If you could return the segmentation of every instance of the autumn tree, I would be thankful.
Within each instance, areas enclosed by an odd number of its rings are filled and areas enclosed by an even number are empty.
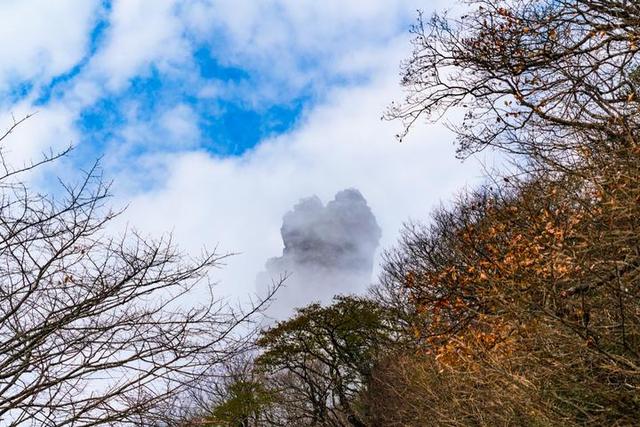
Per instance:
[[[406,425],[418,416],[437,419],[443,425],[631,425],[640,406],[637,396],[640,359],[640,243],[638,239],[640,155],[638,140],[638,36],[640,32],[640,10],[636,2],[609,0],[471,0],[463,16],[436,15],[429,20],[421,16],[415,28],[414,53],[404,66],[403,84],[409,92],[405,102],[392,106],[387,117],[403,119],[407,130],[421,117],[436,119],[452,109],[464,110],[463,120],[451,126],[457,134],[461,156],[490,146],[505,152],[516,166],[512,173],[494,174],[488,186],[462,196],[456,203],[435,213],[430,224],[407,227],[397,248],[387,253],[382,281],[385,288],[396,288],[404,301],[413,306],[415,331],[422,341],[422,352],[376,373],[378,414],[386,425]],[[414,398],[401,407],[390,398],[398,390],[412,391]]]
[[[639,306],[637,268],[630,258],[628,264],[607,259],[630,249],[628,240],[616,239],[620,244],[614,252],[609,252],[613,241],[601,231],[611,231],[608,217],[593,217],[600,209],[590,195],[582,193],[581,182],[539,180],[503,185],[499,191],[487,189],[465,197],[452,209],[443,209],[435,214],[429,226],[415,225],[406,229],[399,247],[387,253],[383,280],[405,290],[409,302],[416,307],[415,330],[422,341],[422,360],[412,358],[390,367],[399,383],[393,387],[423,388],[416,396],[425,411],[424,416],[433,416],[444,422],[503,424],[573,422],[600,424],[614,420],[628,422],[638,409],[635,393],[639,322],[636,314]],[[455,406],[457,394],[467,396],[468,406]],[[391,378],[382,372],[383,382]]]

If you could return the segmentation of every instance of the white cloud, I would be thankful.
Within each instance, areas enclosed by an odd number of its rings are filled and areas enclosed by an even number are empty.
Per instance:
[[[13,84],[25,81],[32,81],[37,84],[45,84],[54,76],[70,69],[85,55],[90,36],[90,31],[99,2],[88,0],[62,0],[53,2],[48,0],[27,0],[25,1],[4,1],[0,3],[0,15],[2,22],[0,26],[0,91],[5,91]]]
[[[106,37],[99,51],[92,61],[89,73],[104,79],[109,89],[114,90],[122,89],[130,78],[148,73],[150,64],[156,65],[162,72],[168,72],[190,61],[191,57],[191,50],[184,37],[184,23],[177,18],[175,1],[134,0],[113,1],[109,21],[109,26]]]
[[[301,198],[315,194],[327,201],[339,190],[355,186],[364,194],[383,231],[382,248],[393,244],[403,220],[424,217],[433,206],[479,175],[476,163],[461,164],[454,157],[451,134],[441,126],[418,127],[406,143],[398,144],[394,138],[400,124],[380,121],[381,112],[390,101],[401,97],[398,81],[398,64],[408,53],[409,45],[404,22],[413,19],[416,1],[282,1],[252,2],[247,0],[167,2],[122,0],[113,3],[107,31],[87,67],[70,83],[63,99],[39,108],[41,113],[12,139],[27,156],[51,144],[74,142],[90,144],[74,127],[74,121],[83,108],[109,93],[123,90],[131,79],[157,68],[165,77],[193,67],[192,36],[209,42],[225,63],[244,68],[258,75],[257,88],[246,82],[236,85],[196,82],[204,96],[245,97],[249,104],[288,97],[300,87],[311,83],[323,102],[309,108],[296,128],[262,144],[238,158],[219,158],[193,148],[200,135],[195,110],[181,103],[163,102],[152,119],[138,113],[135,99],[125,99],[125,126],[114,133],[121,144],[111,144],[106,166],[116,179],[116,194],[124,204],[133,200],[123,220],[154,234],[174,230],[179,243],[196,253],[202,245],[240,252],[220,274],[224,291],[238,296],[254,290],[255,275],[264,268],[265,259],[278,255],[282,248],[279,229],[283,215]],[[20,74],[42,80],[69,67],[82,56],[87,41],[91,12],[85,17],[70,15],[70,21],[60,18],[69,34],[65,43],[38,38],[30,42],[16,66],[7,59],[0,62],[0,81],[6,81],[8,70],[20,68]],[[127,163],[127,154],[137,146],[151,152],[144,156],[136,156],[135,164]],[[335,76],[350,76],[357,84],[331,86]],[[51,65],[39,66],[38,51],[50,51]],[[15,112],[32,110],[29,99],[11,108]],[[261,84],[261,79],[285,81],[285,85]],[[39,16],[28,25],[40,25],[44,18]],[[56,9],[49,1],[40,10]],[[12,39],[21,31],[13,30]]]
[[[198,127],[198,116],[189,105],[181,104],[172,104],[162,105],[158,110],[151,113],[143,111],[145,106],[135,102],[131,102],[126,106],[124,116],[125,125],[117,131],[113,142],[117,142],[117,146],[112,144],[111,148],[119,147],[124,150],[147,150],[152,152],[163,151],[175,151],[193,147],[198,145],[200,138],[200,131]],[[127,156],[123,155],[116,156],[110,153],[109,157],[116,161],[126,160]]]
[[[418,127],[406,143],[398,144],[393,137],[399,124],[379,120],[381,113],[388,102],[400,95],[394,66],[405,51],[404,37],[386,46],[380,56],[391,65],[381,67],[370,83],[348,88],[334,89],[327,96],[327,102],[310,111],[298,128],[289,133],[262,143],[254,150],[239,158],[217,158],[204,153],[195,152],[163,158],[166,175],[164,187],[135,196],[126,215],[130,223],[152,232],[173,229],[179,241],[193,251],[204,245],[211,247],[219,243],[222,251],[237,251],[243,254],[229,260],[229,264],[220,274],[223,291],[237,295],[253,291],[255,276],[262,269],[267,258],[278,255],[282,248],[279,231],[282,217],[300,198],[315,194],[327,201],[340,189],[356,187],[364,194],[383,231],[382,246],[389,247],[395,240],[402,223],[410,218],[425,218],[431,208],[442,199],[446,200],[458,189],[479,176],[477,165],[472,162],[462,164],[454,158],[452,135],[441,126]]]
[[[14,122],[23,118],[27,115],[35,113],[32,117],[21,124],[2,144],[2,151],[8,163],[16,166],[20,166],[33,160],[36,161],[52,152],[63,150],[70,145],[77,144],[80,138],[79,134],[73,124],[74,113],[61,104],[53,104],[42,110],[37,110],[26,101],[13,106],[11,111],[0,114],[0,125],[3,134]]]
[[[221,0],[200,0],[194,2],[182,12],[195,36],[212,44],[220,61],[224,64],[241,67],[259,74],[261,79],[277,81],[278,87],[267,85],[250,91],[242,91],[241,95],[255,102],[293,97],[300,89],[312,84],[317,92],[324,91],[328,82],[337,77],[360,77],[369,74],[373,64],[367,61],[350,61],[353,55],[365,50],[374,51],[376,47],[408,29],[408,23],[414,19],[416,7],[425,1],[411,0],[388,1],[384,0],[352,1],[330,0],[321,2],[309,0],[294,1],[270,0],[259,2],[248,0],[227,1]]]
[[[163,112],[159,119],[159,123],[161,127],[161,131],[160,136],[165,138],[173,144],[181,146],[190,146],[197,145],[200,138],[200,133],[197,122],[198,118],[192,108],[184,104],[179,104]]]

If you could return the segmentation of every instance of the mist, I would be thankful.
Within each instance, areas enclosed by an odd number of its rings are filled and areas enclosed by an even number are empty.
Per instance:
[[[275,296],[267,312],[268,316],[280,321],[291,315],[295,308],[314,302],[327,303],[337,294],[348,294],[362,292],[371,281],[374,255],[380,241],[381,231],[375,217],[362,194],[356,189],[347,189],[337,193],[333,199],[325,205],[315,196],[300,200],[292,209],[284,215],[281,232],[284,248],[281,256],[272,258],[266,262],[265,271],[257,276],[257,286],[260,293],[265,293],[268,288],[281,277],[287,276],[286,280]]]

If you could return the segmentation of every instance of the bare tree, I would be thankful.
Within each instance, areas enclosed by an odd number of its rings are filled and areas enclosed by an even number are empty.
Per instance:
[[[541,156],[547,161],[563,162],[577,150],[637,146],[638,118],[640,11],[639,2],[624,0],[471,0],[466,2],[465,15],[454,17],[440,14],[428,19],[421,15],[414,28],[413,55],[404,63],[402,83],[407,90],[406,100],[388,109],[387,118],[400,118],[406,126],[404,136],[413,123],[420,118],[440,119],[450,108],[463,110],[465,119],[451,127],[458,133],[460,153],[466,155],[487,146],[495,146],[513,153]]]
[[[61,184],[62,197],[37,194],[26,183],[26,174],[63,156],[66,152],[46,156],[40,161],[15,169],[6,163],[1,151],[0,202],[0,417],[2,425],[74,426],[171,424],[173,415],[168,409],[178,401],[181,393],[196,387],[216,365],[236,354],[252,339],[249,323],[263,302],[258,302],[245,310],[236,310],[214,296],[209,271],[219,266],[225,256],[208,251],[194,259],[178,252],[169,235],[153,241],[130,231],[117,238],[107,236],[104,228],[117,214],[104,206],[110,191],[96,166],[90,169],[76,185]],[[22,120],[15,122],[0,139],[2,143]]]

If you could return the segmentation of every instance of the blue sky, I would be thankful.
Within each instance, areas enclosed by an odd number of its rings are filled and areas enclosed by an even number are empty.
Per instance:
[[[56,51],[46,52],[46,40],[34,47],[34,74],[9,72],[2,93],[6,108],[25,101],[38,111],[56,103],[71,103],[69,93],[76,90],[80,82],[102,86],[94,96],[74,105],[73,126],[81,133],[82,149],[77,158],[82,161],[88,156],[101,156],[121,140],[123,129],[135,122],[152,122],[176,106],[187,112],[198,135],[190,135],[189,148],[197,147],[219,156],[237,156],[256,146],[260,141],[288,131],[296,125],[304,111],[322,101],[327,88],[364,84],[372,72],[366,67],[340,69],[332,66],[352,49],[369,48],[406,31],[414,15],[407,1],[388,6],[352,6],[351,16],[341,17],[339,3],[323,8],[304,1],[309,12],[304,13],[292,2],[263,2],[259,8],[248,2],[237,3],[237,11],[229,11],[228,3],[199,1],[134,2],[95,2],[77,15],[80,45],[75,57],[58,69],[46,70],[47,57],[57,55]],[[259,21],[267,10],[264,22],[249,22],[230,25],[217,12],[252,16]],[[132,142],[135,147],[128,147],[127,155],[136,156],[157,149],[158,145]],[[78,2],[60,2],[59,11],[68,8],[73,17]],[[171,142],[160,147],[164,150],[178,149],[186,144]],[[41,2],[34,1],[32,9],[23,8],[23,12],[36,13]],[[381,26],[371,24],[385,16],[391,17]],[[109,66],[111,61],[124,63],[124,68]],[[57,29],[53,23],[49,37],[56,37]],[[156,18],[146,22],[145,12],[150,12]],[[199,13],[212,20],[201,24]],[[317,25],[317,29],[308,35],[309,24]],[[135,37],[142,38],[141,46],[136,46]],[[274,31],[280,35],[265,34],[260,31]],[[119,80],[112,86],[109,80]]]
[[[199,147],[212,153],[225,156],[240,155],[266,138],[290,129],[299,117],[304,106],[312,104],[317,97],[311,82],[294,90],[286,87],[286,81],[280,81],[257,70],[246,69],[232,64],[224,64],[217,54],[215,44],[200,40],[190,40],[189,46],[191,57],[178,64],[172,72],[165,72],[151,63],[139,74],[128,76],[127,82],[117,90],[104,93],[79,108],[75,113],[74,124],[81,132],[83,140],[90,140],[91,144],[82,144],[82,153],[74,157],[82,161],[88,156],[98,157],[104,155],[110,144],[116,141],[119,130],[130,121],[125,110],[136,104],[136,120],[149,121],[173,105],[185,105],[193,111],[195,123],[201,133],[198,143]],[[97,7],[88,39],[85,53],[72,65],[60,73],[51,75],[43,79],[16,79],[9,84],[3,97],[14,104],[31,97],[33,107],[37,109],[45,108],[53,102],[64,102],[66,92],[82,75],[107,41],[108,34],[111,29],[109,18],[112,8],[112,2],[104,2]],[[289,92],[286,97],[249,102],[245,101],[240,93],[234,93],[234,86],[241,92],[248,87],[254,87],[259,91],[266,88],[272,90],[284,89]],[[202,97],[199,93],[204,86],[213,82],[232,89],[217,97]],[[132,150],[132,154],[142,154],[151,148],[147,146]]]
[[[0,38],[13,42],[0,44],[0,120],[8,127],[12,118],[37,111],[4,148],[11,160],[19,162],[72,143],[77,149],[52,172],[67,178],[100,156],[106,176],[114,181],[114,204],[130,206],[120,221],[154,236],[170,230],[186,251],[197,251],[203,246],[241,253],[220,274],[223,292],[239,294],[252,291],[255,275],[263,268],[265,260],[282,250],[279,232],[282,216],[298,199],[315,194],[325,201],[344,188],[356,187],[365,195],[383,230],[383,246],[392,245],[404,220],[425,218],[431,208],[479,176],[477,163],[454,160],[453,137],[441,124],[420,126],[403,145],[393,139],[400,125],[379,120],[385,106],[403,96],[399,83],[399,62],[409,54],[409,28],[419,7],[427,12],[447,5],[444,1],[416,0],[233,0],[131,0],[109,1],[72,0],[0,2]]]

